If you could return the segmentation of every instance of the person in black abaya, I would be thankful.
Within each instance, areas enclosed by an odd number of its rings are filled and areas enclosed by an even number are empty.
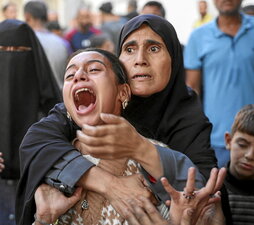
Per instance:
[[[124,116],[143,136],[163,142],[171,148],[187,155],[199,169],[207,179],[211,169],[217,165],[214,152],[210,145],[210,134],[212,126],[203,112],[199,99],[195,92],[185,86],[182,52],[174,27],[166,20],[156,15],[142,15],[134,18],[125,24],[120,35],[118,47],[118,55],[127,70],[132,93],[132,98],[124,112]],[[77,129],[68,118],[65,107],[60,103],[51,111],[50,115],[31,127],[24,140],[20,149],[22,162],[21,169],[22,177],[18,191],[16,208],[18,213],[18,221],[29,218],[25,221],[29,222],[33,220],[34,207],[33,194],[40,183],[47,177],[47,182],[64,192],[71,192],[78,181],[83,184],[84,177],[99,178],[101,173],[90,172],[94,170],[93,164],[84,159],[71,143]],[[99,128],[85,128],[77,136],[81,144],[90,154],[100,158],[117,158],[121,152],[130,156],[135,153],[135,135],[139,135],[135,130],[128,126],[123,118],[118,118],[116,122],[114,118],[108,118],[107,124]],[[141,46],[148,46],[141,55],[145,56],[154,51],[157,52],[163,45],[165,53],[170,60],[166,61],[161,67],[157,67],[156,71],[149,70],[150,64],[155,63],[157,55],[152,60],[141,62],[138,78],[146,77],[152,77],[165,69],[169,71],[163,78],[167,82],[158,88],[152,89],[153,83],[147,88],[148,92],[144,94],[138,92],[132,79],[132,68],[138,67],[138,62],[132,60],[136,57],[125,58],[123,53],[132,55]],[[145,45],[136,45],[139,40],[128,40],[132,35],[143,26],[148,26],[151,30],[150,34],[159,36],[160,42],[159,44],[148,36]],[[42,157],[47,157],[49,163],[46,165],[41,162]],[[53,178],[48,177],[47,171],[52,169]],[[20,206],[20,202],[27,202],[26,206]],[[110,151],[106,153],[105,144]],[[37,172],[42,166],[44,171]],[[58,164],[57,160],[61,160],[61,165]],[[117,139],[117,143],[110,141]],[[159,182],[154,181],[156,186]],[[149,154],[149,150],[144,154]],[[163,188],[159,189],[163,192]]]
[[[47,115],[48,111],[57,103],[61,102],[61,95],[53,76],[49,65],[43,50],[34,33],[28,25],[23,22],[16,20],[6,20],[0,23],[0,82],[1,86],[0,91],[0,103],[1,107],[0,114],[0,150],[3,154],[5,167],[0,176],[0,200],[1,204],[0,208],[1,214],[0,219],[0,223],[5,225],[14,222],[14,207],[15,187],[19,178],[19,146],[28,128],[39,119],[39,117]]]

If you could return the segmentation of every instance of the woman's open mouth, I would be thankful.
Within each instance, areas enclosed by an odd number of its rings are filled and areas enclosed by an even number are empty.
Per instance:
[[[77,110],[79,111],[83,111],[91,107],[95,104],[96,100],[96,97],[93,91],[94,90],[92,90],[88,88],[79,88],[81,89],[77,89],[74,93],[74,102]]]

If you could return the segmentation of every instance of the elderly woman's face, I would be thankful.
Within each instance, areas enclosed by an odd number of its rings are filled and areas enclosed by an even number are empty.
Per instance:
[[[73,57],[68,64],[65,74],[63,90],[63,96],[65,105],[73,120],[80,126],[84,124],[93,125],[97,125],[102,123],[100,119],[100,113],[110,113],[118,115],[120,114],[121,101],[120,100],[119,93],[121,90],[120,85],[116,82],[116,77],[111,67],[111,64],[107,58],[97,52],[83,52]]]
[[[150,27],[146,25],[142,25],[139,29],[134,31],[127,37],[122,46],[121,53],[119,58],[125,66],[127,71],[132,93],[139,96],[145,97],[161,91],[165,88],[168,83],[170,79],[171,73],[171,58],[164,42],[160,36],[153,31]]]

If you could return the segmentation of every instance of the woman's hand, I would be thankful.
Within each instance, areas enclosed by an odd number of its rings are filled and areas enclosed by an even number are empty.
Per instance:
[[[171,201],[166,202],[167,205],[170,205],[170,217],[172,221],[176,224],[180,224],[181,218],[184,211],[189,208],[193,210],[192,220],[190,224],[195,224],[201,214],[206,210],[208,205],[216,202],[220,202],[220,196],[218,191],[221,187],[223,183],[226,174],[226,170],[227,169],[223,168],[219,170],[215,168],[211,170],[210,177],[205,187],[204,187],[199,190],[195,191],[195,168],[189,168],[188,174],[188,178],[186,186],[183,192],[179,192],[174,189],[168,182],[166,178],[162,178],[161,181],[165,189],[171,197]]]
[[[144,177],[140,174],[136,174],[134,175],[119,177],[112,182],[108,188],[108,192],[104,193],[104,197],[108,199],[113,206],[116,211],[122,216],[125,217],[125,210],[128,209],[131,211],[133,210],[130,201],[140,202],[139,197],[142,196],[148,199],[155,204],[156,203],[157,203],[151,191],[146,187]]]
[[[172,221],[168,221],[162,218],[162,217],[153,204],[147,198],[141,197],[139,199],[141,203],[141,204],[136,203],[132,201],[129,203],[131,204],[133,209],[132,211],[128,210],[125,210],[125,217],[126,217],[129,224],[132,225],[177,225]],[[193,210],[188,208],[186,208],[183,212],[179,225],[191,225],[191,220],[193,212]]]
[[[0,154],[0,174],[2,172],[5,167],[4,162],[3,155],[1,151]]]
[[[98,126],[92,126],[84,125],[81,131],[77,131],[78,142],[75,142],[75,146],[80,150],[82,154],[88,154],[94,157],[102,159],[109,159],[130,158],[140,163],[147,172],[152,176],[157,179],[163,175],[163,169],[161,164],[159,155],[154,145],[147,139],[140,135],[132,125],[127,121],[124,118],[109,114],[105,114],[101,113],[101,119],[106,123]]]
[[[102,125],[94,126],[84,125],[81,131],[77,131],[77,137],[80,142],[81,148],[84,149],[86,154],[89,154],[97,158],[107,159],[131,158],[135,159],[137,154],[142,154],[142,151],[147,151],[143,147],[146,141],[144,137],[142,137],[128,121],[121,117],[109,114],[105,114],[101,113],[101,119],[106,123]]]
[[[49,224],[54,223],[58,218],[58,217],[62,215],[69,209],[79,200],[80,200],[82,188],[77,188],[73,195],[71,197],[67,197],[61,192],[55,188],[52,187],[46,184],[41,184],[37,189],[34,196],[36,205],[36,218],[39,220]]]

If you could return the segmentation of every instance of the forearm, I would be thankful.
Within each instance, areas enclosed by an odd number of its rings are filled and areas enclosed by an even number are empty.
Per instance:
[[[140,144],[140,148],[142,148],[142,151],[137,151],[137,153],[134,159],[135,160],[140,163],[143,168],[153,177],[158,180],[161,176],[165,175],[163,173],[163,168],[159,153],[158,153],[157,149],[153,143],[149,140],[145,138],[141,146]]]
[[[109,190],[109,185],[113,182],[116,177],[109,173],[96,166],[92,167],[79,179],[77,185],[82,187],[83,189],[91,191],[96,192],[104,196]]]

